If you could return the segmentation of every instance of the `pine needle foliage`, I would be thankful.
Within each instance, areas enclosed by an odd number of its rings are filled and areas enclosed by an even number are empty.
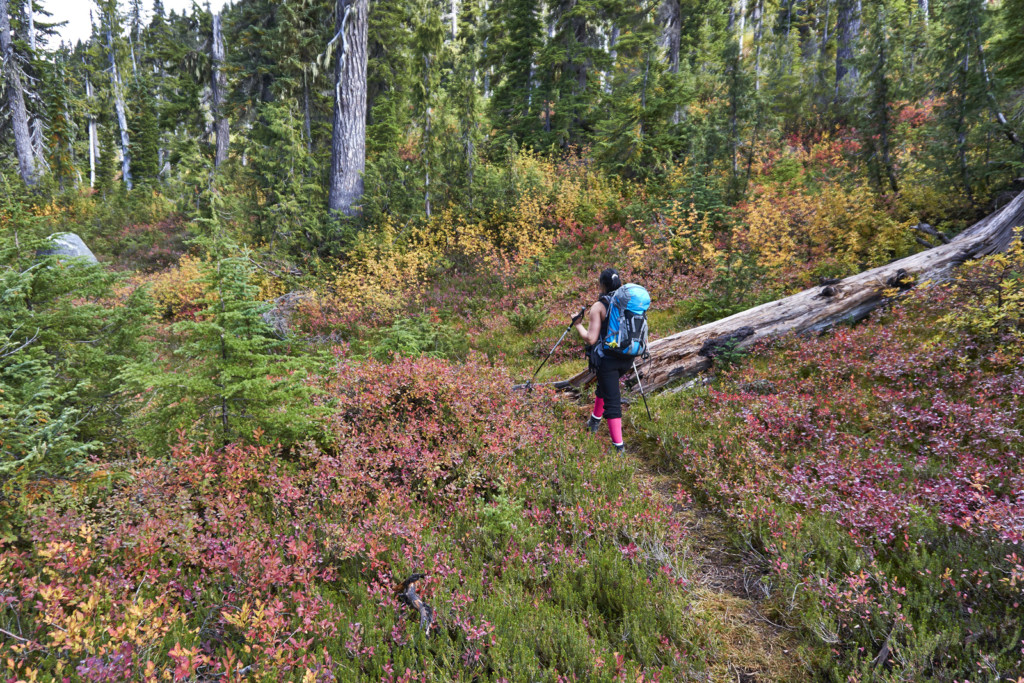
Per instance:
[[[173,324],[174,348],[154,350],[171,352],[131,365],[123,375],[133,389],[146,395],[150,405],[135,418],[140,437],[158,448],[169,449],[181,435],[201,439],[213,434],[218,444],[251,437],[258,429],[268,438],[288,446],[311,436],[316,410],[308,407],[313,390],[305,383],[312,360],[290,356],[288,345],[275,337],[262,316],[272,305],[259,300],[250,253],[219,238],[212,247],[215,257],[202,263],[201,278],[205,293],[201,311],[192,319]]]

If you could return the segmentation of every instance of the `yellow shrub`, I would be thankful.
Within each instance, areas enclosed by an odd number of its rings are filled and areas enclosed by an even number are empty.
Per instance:
[[[909,250],[914,242],[907,224],[896,221],[891,214],[878,206],[876,195],[867,184],[860,183],[850,186],[829,185],[818,194],[809,194],[806,190],[775,186],[763,187],[752,199],[742,206],[740,235],[757,254],[761,265],[776,271],[828,257],[853,269],[865,263],[871,265],[883,263]]]
[[[1024,338],[1024,244],[1021,240],[1022,228],[1017,228],[1012,243],[1007,251],[961,266],[952,286],[954,293],[966,294],[962,306],[942,319],[942,327],[965,330],[984,339],[1021,342]]]
[[[182,314],[198,309],[206,294],[206,287],[202,280],[202,260],[190,255],[183,255],[177,266],[144,279],[150,284],[150,294],[160,314],[168,318],[179,318]]]
[[[673,261],[687,268],[701,268],[716,263],[719,251],[715,244],[710,215],[706,213],[701,217],[694,204],[684,205],[674,199],[661,217],[669,247],[669,252]]]

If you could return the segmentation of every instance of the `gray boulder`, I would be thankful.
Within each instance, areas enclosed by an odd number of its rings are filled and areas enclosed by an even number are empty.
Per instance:
[[[37,250],[37,256],[43,256],[54,255],[68,259],[77,257],[81,257],[85,258],[87,262],[93,264],[98,263],[97,259],[91,250],[77,234],[65,232],[51,235],[49,239],[54,247],[47,249],[41,249]]]

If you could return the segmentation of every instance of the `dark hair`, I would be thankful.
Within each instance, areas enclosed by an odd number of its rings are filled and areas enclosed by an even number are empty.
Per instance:
[[[621,280],[618,272],[613,268],[609,267],[602,271],[599,277],[599,283],[604,286],[605,290],[610,293],[621,287]]]

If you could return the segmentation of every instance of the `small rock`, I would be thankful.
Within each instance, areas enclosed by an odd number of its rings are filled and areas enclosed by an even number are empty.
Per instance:
[[[309,297],[308,292],[298,291],[292,291],[273,299],[273,307],[262,314],[263,319],[274,331],[277,336],[283,339],[289,334],[291,325],[291,318],[297,305]]]

